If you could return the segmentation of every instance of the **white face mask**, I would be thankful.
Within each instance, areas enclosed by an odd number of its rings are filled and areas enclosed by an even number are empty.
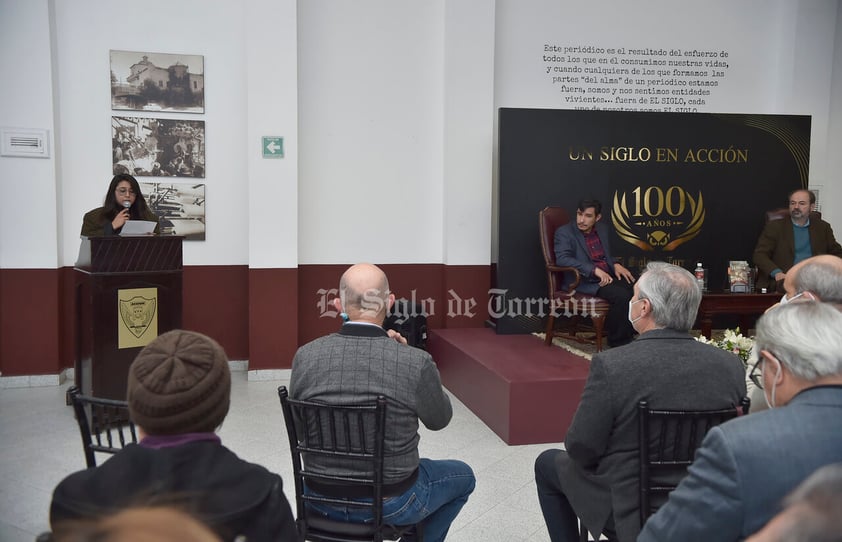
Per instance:
[[[632,325],[634,328],[634,324],[642,318],[643,316],[642,314],[636,318],[632,318],[632,306],[636,303],[642,301],[643,301],[643,299],[639,299],[635,301],[630,301],[628,307],[628,319],[629,321]]]
[[[805,300],[815,301],[815,297],[811,293],[807,291],[803,291],[796,294],[790,298],[785,293],[782,297],[779,303],[783,305],[790,303],[803,296],[805,297]]]

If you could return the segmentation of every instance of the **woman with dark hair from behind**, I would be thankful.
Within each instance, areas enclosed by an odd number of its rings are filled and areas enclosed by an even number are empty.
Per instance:
[[[94,237],[118,235],[127,220],[142,220],[158,222],[158,218],[148,206],[137,181],[133,176],[126,174],[118,174],[113,177],[105,197],[103,206],[92,210],[85,214],[81,231],[81,235],[87,237]]]

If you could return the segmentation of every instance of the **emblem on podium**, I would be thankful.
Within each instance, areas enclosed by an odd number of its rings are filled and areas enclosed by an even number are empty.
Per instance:
[[[138,289],[124,289],[118,290],[118,349],[129,348],[144,346],[157,337],[157,319],[158,295],[157,288],[142,288]]]

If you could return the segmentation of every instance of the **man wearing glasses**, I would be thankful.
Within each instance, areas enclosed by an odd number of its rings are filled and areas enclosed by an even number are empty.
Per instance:
[[[816,469],[828,464],[842,461],[842,313],[828,304],[819,302],[802,302],[780,306],[768,312],[758,321],[755,350],[760,356],[750,376],[763,391],[770,410],[734,419],[711,429],[698,451],[686,477],[670,495],[668,502],[646,523],[637,541],[721,541],[740,540],[756,532],[777,512],[781,499]]]

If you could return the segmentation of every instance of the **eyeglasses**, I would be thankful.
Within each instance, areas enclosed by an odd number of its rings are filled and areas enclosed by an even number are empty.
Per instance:
[[[762,367],[761,363],[764,363],[764,358],[761,356],[758,360],[752,367],[749,372],[749,377],[754,384],[760,389],[763,390],[762,371]]]
[[[116,189],[116,192],[121,195],[125,195],[127,194],[131,195],[135,195],[135,192],[131,189],[130,189],[123,187],[124,188],[120,188]]]

